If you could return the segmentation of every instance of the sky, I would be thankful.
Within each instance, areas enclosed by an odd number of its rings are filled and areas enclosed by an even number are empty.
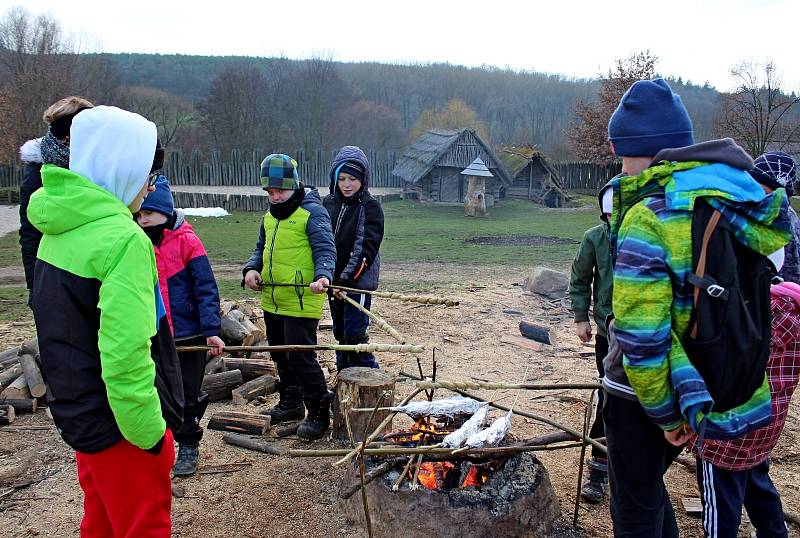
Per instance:
[[[410,63],[446,62],[471,66],[487,65],[562,74],[578,78],[595,77],[609,69],[616,60],[645,49],[659,57],[658,72],[700,84],[707,82],[721,90],[733,89],[735,82],[729,71],[737,63],[773,61],[782,75],[784,91],[800,91],[800,44],[797,27],[800,16],[800,0],[673,0],[665,3],[648,0],[519,0],[335,1],[299,0],[271,1],[217,0],[213,2],[174,0],[99,1],[25,0],[24,7],[33,14],[48,13],[60,21],[67,32],[79,38],[82,51],[201,54],[206,55],[280,56],[299,59],[322,55],[341,61],[372,61]],[[14,5],[16,0],[1,0],[0,5]]]

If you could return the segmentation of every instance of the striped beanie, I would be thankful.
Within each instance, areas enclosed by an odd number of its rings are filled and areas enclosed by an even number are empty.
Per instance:
[[[297,170],[297,162],[292,158],[284,154],[270,154],[261,163],[260,179],[263,189],[274,188],[288,190],[294,190],[299,188],[299,178]]]
[[[774,152],[768,152],[758,157],[754,162],[754,168],[748,172],[759,183],[773,190],[780,188],[785,188],[787,195],[794,196],[794,184],[796,177],[796,164],[793,158],[784,152],[776,151]]]

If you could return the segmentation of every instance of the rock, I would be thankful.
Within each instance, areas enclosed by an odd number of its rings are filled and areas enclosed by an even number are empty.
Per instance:
[[[531,273],[527,276],[523,282],[523,288],[528,291],[553,299],[561,298],[567,295],[567,290],[569,283],[569,279],[566,274],[541,266],[537,266],[532,269]]]

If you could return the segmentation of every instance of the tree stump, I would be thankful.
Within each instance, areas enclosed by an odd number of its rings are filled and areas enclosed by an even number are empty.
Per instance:
[[[336,396],[333,408],[333,437],[340,440],[350,442],[350,436],[348,432],[346,417],[349,413],[349,422],[352,433],[353,441],[359,442],[364,438],[365,430],[368,436],[384,419],[390,413],[386,410],[378,410],[367,427],[367,422],[370,418],[371,412],[349,412],[354,408],[374,408],[385,391],[389,393],[380,402],[380,408],[392,406],[394,402],[394,395],[395,379],[385,371],[377,369],[361,367],[353,367],[339,371],[336,388]],[[387,426],[388,431],[391,427],[391,421]]]

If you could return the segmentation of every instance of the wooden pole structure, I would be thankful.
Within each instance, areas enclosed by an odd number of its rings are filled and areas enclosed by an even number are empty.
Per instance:
[[[247,346],[225,346],[225,352],[260,352],[313,351],[322,350],[352,352],[367,352],[371,353],[380,352],[407,353],[421,353],[425,351],[424,346],[409,344],[398,345],[396,344],[387,344],[370,343],[366,344],[343,345],[333,344],[301,345]],[[212,346],[198,345],[196,346],[179,346],[175,348],[179,352],[206,351],[212,349]]]

